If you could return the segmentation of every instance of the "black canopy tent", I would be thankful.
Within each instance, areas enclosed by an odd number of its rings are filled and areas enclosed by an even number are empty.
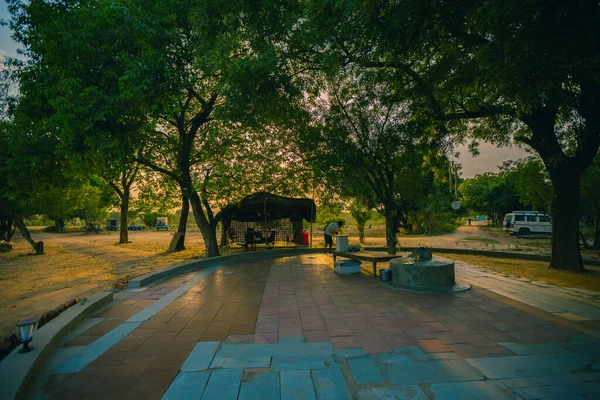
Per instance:
[[[237,203],[226,206],[220,212],[223,225],[222,242],[228,240],[234,242],[241,242],[244,238],[245,233],[248,228],[253,228],[266,236],[272,231],[276,231],[275,241],[280,242],[292,242],[298,244],[303,244],[303,220],[310,222],[316,222],[316,205],[312,199],[304,198],[292,198],[280,196],[265,192],[257,192],[246,197]]]

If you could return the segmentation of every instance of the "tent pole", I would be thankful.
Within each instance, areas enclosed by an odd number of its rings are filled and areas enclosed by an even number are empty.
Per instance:
[[[310,215],[310,234],[309,247],[312,248],[313,240],[313,221],[312,221],[314,202],[314,183],[313,181],[312,194],[311,212]]]

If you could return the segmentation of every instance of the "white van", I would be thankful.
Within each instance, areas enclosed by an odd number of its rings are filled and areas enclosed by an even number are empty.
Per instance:
[[[535,211],[514,211],[505,215],[504,224],[504,230],[505,230],[512,235],[517,234],[520,236],[526,236],[533,233],[548,234],[552,234],[552,221],[549,215]]]

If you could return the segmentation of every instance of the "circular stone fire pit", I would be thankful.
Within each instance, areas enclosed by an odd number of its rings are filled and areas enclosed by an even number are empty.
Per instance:
[[[462,282],[456,282],[455,277],[454,262],[448,262],[434,259],[430,251],[423,248],[419,248],[414,251],[411,256],[398,258],[390,260],[391,277],[391,281],[383,284],[398,288],[434,293],[451,293],[464,291],[471,288],[470,284]]]

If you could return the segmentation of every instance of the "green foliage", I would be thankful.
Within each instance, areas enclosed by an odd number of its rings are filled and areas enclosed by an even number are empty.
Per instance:
[[[539,158],[535,157],[529,157],[515,162],[506,162],[500,169],[508,184],[513,186],[519,198],[519,202],[523,205],[527,207],[544,212],[550,212],[550,208],[552,197],[552,185],[547,171]]]
[[[584,222],[593,232],[593,249],[600,249],[600,154],[595,157],[593,164],[584,171],[582,176],[581,189],[582,218]]]
[[[350,213],[356,222],[359,238],[360,243],[365,243],[365,226],[368,220],[372,218],[373,213],[371,209],[368,208],[359,202],[354,200],[349,208]]]
[[[463,207],[468,209],[472,213],[487,215],[495,224],[500,224],[505,214],[514,210],[520,209],[519,199],[515,189],[512,185],[507,182],[506,177],[496,173],[486,173],[470,179],[466,179],[459,187]]]
[[[112,191],[108,186],[92,182],[82,186],[81,190],[79,191],[76,206],[74,210],[74,215],[86,221],[86,227],[90,222],[99,223],[106,219],[109,215],[108,209],[111,204]]]
[[[529,157],[515,162],[511,161],[505,162],[498,173],[487,173],[465,181],[459,188],[464,206],[472,212],[488,215],[494,224],[499,224],[505,214],[517,209],[534,209],[543,212],[549,212],[552,195],[552,189],[547,173],[539,159],[535,157]]]

